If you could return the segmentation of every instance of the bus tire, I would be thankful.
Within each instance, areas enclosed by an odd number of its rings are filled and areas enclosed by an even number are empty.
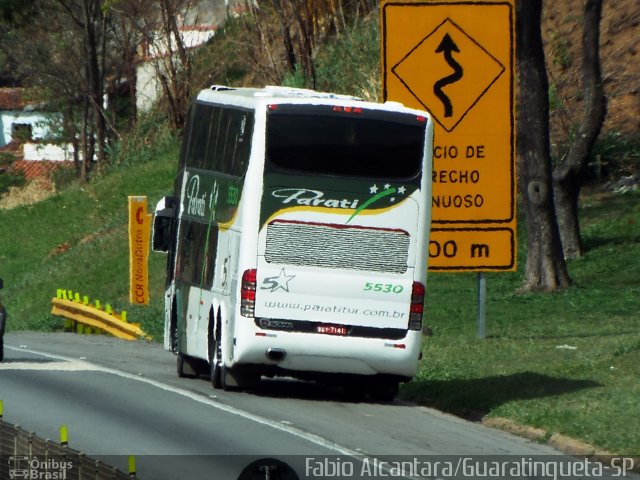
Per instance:
[[[209,351],[210,377],[211,383],[214,389],[225,389],[225,368],[222,361],[221,334],[220,319],[218,314],[218,322],[216,322],[215,330],[215,334],[212,332],[209,339]]]
[[[195,368],[192,360],[187,356],[180,352],[177,355],[177,374],[179,378],[194,378],[197,376],[197,372]]]
[[[174,297],[171,303],[171,309],[169,329],[169,343],[170,351],[174,353],[178,353],[178,345],[177,322],[177,313],[175,297]]]
[[[226,385],[225,378],[226,375],[224,367],[219,360],[213,359],[210,366],[210,377],[212,385],[214,389],[226,389]]]
[[[228,391],[232,390],[253,389],[258,387],[260,379],[260,375],[254,372],[249,371],[241,366],[237,366],[233,368],[226,368],[224,374],[225,374],[224,383],[224,389]]]
[[[369,393],[370,398],[375,401],[387,403],[392,402],[399,393],[399,382],[396,380],[378,380],[380,381],[373,382],[370,388]]]
[[[359,402],[363,401],[367,393],[367,386],[365,382],[355,378],[351,378],[343,384],[343,394],[346,400],[353,402]]]

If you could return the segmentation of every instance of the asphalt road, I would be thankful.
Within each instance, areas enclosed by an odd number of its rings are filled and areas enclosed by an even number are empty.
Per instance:
[[[105,336],[20,332],[5,334],[5,362],[0,364],[0,398],[4,403],[4,420],[47,438],[58,439],[60,424],[68,425],[70,446],[95,457],[114,456],[111,462],[126,472],[126,455],[136,455],[139,477],[144,479],[205,478],[237,478],[239,469],[253,460],[265,457],[282,458],[304,470],[309,458],[322,458],[327,455],[344,460],[356,456],[385,459],[401,454],[403,458],[460,455],[522,456],[557,455],[551,448],[426,408],[398,401],[391,404],[345,401],[340,391],[314,384],[291,381],[263,381],[260,390],[249,392],[226,392],[213,390],[207,379],[179,379],[175,373],[175,357],[156,343],[123,341]]]

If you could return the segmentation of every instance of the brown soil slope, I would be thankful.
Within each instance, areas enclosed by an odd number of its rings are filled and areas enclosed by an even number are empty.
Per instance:
[[[601,56],[602,72],[608,103],[608,112],[603,133],[618,132],[626,136],[638,138],[640,133],[640,0],[604,0],[601,27]],[[550,84],[551,119],[554,141],[562,142],[581,120],[583,109],[581,86],[581,41],[584,0],[544,0],[543,32]]]

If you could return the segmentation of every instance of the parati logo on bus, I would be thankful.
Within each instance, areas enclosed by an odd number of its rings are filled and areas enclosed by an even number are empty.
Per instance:
[[[187,215],[196,215],[201,217],[205,216],[207,208],[206,198],[208,192],[200,193],[200,179],[199,175],[194,175],[190,178],[185,190]],[[215,182],[210,195],[208,209],[217,202],[218,187],[217,182]]]
[[[358,204],[358,199],[332,199],[324,197],[324,192],[316,190],[304,189],[286,188],[273,191],[272,195],[277,198],[281,198],[283,204],[288,204],[294,202],[298,205],[313,206],[322,206],[330,208],[355,209]]]

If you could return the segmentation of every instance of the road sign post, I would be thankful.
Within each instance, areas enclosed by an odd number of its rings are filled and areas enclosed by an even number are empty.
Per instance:
[[[439,271],[507,271],[516,269],[516,199],[514,86],[515,56],[515,0],[497,1],[404,1],[382,0],[382,38],[383,98],[430,111],[435,124],[432,218],[432,233],[429,246],[429,269]]]

